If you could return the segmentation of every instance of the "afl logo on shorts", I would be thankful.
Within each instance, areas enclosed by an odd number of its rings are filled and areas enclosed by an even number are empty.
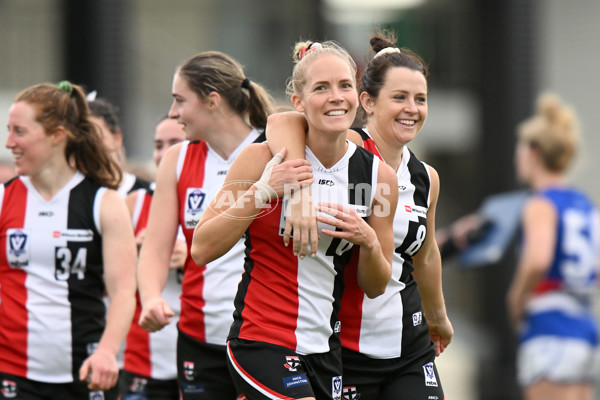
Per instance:
[[[15,268],[19,268],[26,267],[29,263],[29,235],[24,231],[20,229],[7,229],[6,251],[8,264]]]

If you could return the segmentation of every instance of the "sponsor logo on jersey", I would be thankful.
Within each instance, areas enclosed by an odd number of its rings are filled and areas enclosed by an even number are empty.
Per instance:
[[[332,377],[332,399],[335,400],[341,400],[342,398],[342,377],[340,376],[334,376],[336,377]]]
[[[15,398],[17,395],[17,387],[16,382],[8,380],[3,380],[2,383],[2,387],[1,391],[0,391],[5,398]]]
[[[288,369],[288,370],[292,372],[296,372],[298,367],[300,366],[300,361],[298,356],[286,356],[286,364],[283,365]]]
[[[229,170],[220,170],[222,171],[218,171],[217,174],[218,176],[227,175],[228,171]]]
[[[409,205],[405,205],[404,207],[406,212],[409,213],[413,213],[413,212],[421,216],[426,217],[428,209],[425,207],[414,205],[413,206]]]
[[[68,229],[64,231],[53,231],[53,238],[63,238],[71,242],[88,242],[93,241],[94,235],[92,229]]]
[[[425,379],[425,385],[428,386],[432,386],[437,387],[438,385],[436,377],[434,371],[433,363],[429,362],[423,366],[424,375]]]
[[[346,400],[359,400],[361,396],[357,391],[356,387],[354,386],[348,386],[343,388],[343,398]]]
[[[190,381],[194,379],[195,371],[194,372],[195,367],[193,362],[188,361],[184,361],[183,364],[183,369],[185,378]]]
[[[6,248],[7,260],[10,266],[14,268],[22,268],[28,266],[30,261],[29,252],[29,235],[27,231],[19,229],[9,228],[6,232],[7,237],[6,244]]]
[[[301,375],[297,375],[283,378],[283,382],[286,389],[288,389],[292,387],[303,385],[308,385],[309,383],[308,379],[305,374],[299,374]]]
[[[415,312],[412,316],[413,326],[417,326],[422,324],[422,314],[419,310],[419,312]]]
[[[53,211],[40,211],[38,214],[38,216],[43,217],[52,217],[54,215]]]
[[[332,186],[336,185],[335,184],[333,180],[323,179],[319,179],[318,182],[319,185],[323,185],[332,187]]]

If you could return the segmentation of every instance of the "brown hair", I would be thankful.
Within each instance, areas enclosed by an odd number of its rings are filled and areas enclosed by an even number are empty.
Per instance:
[[[214,51],[207,51],[196,55],[188,60],[178,68],[177,72],[181,77],[185,78],[191,90],[195,92],[200,98],[205,98],[212,92],[216,92],[224,98],[232,109],[243,117],[247,116],[251,126],[259,128],[265,128],[268,116],[273,112],[271,97],[265,89],[257,83],[249,81],[245,76],[241,65],[231,57],[223,53]]]
[[[83,89],[79,86],[63,81],[58,85],[46,83],[32,86],[19,93],[15,98],[15,102],[25,102],[33,107],[36,113],[36,121],[42,125],[47,135],[53,134],[59,127],[63,127],[67,133],[67,141],[65,149],[65,159],[87,177],[103,186],[116,189],[121,179],[122,173],[119,167],[112,159],[105,147],[94,123],[90,121],[90,113],[88,105]]]
[[[537,100],[536,114],[523,122],[517,127],[517,135],[520,140],[525,142],[537,150],[546,168],[554,172],[562,172],[568,167],[574,158],[579,144],[579,134],[577,118],[573,109],[563,103],[559,96],[550,93],[546,93],[539,96]]]

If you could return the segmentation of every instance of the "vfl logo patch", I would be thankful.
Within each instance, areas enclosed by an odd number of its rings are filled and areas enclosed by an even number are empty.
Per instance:
[[[28,231],[20,229],[9,228],[11,229],[7,229],[6,252],[9,265],[14,268],[22,268],[28,266],[30,260],[29,253],[29,236]]]
[[[332,400],[341,400],[342,398],[342,378],[341,376],[337,376],[332,378]]]
[[[8,380],[3,380],[2,383],[2,387],[1,391],[0,391],[5,398],[15,398],[17,395],[17,387],[16,382]]]
[[[189,361],[184,361],[183,364],[184,375],[186,379],[190,381],[194,379],[195,372],[194,369],[194,363]]]
[[[346,400],[358,400],[360,399],[360,395],[357,391],[356,387],[354,386],[343,387],[343,398]]]
[[[286,364],[283,365],[291,372],[296,372],[298,367],[300,366],[300,362],[299,357],[295,356],[286,356]]]
[[[102,391],[94,391],[89,393],[89,400],[103,400],[105,399],[104,394]]]
[[[425,385],[428,386],[432,386],[437,387],[438,385],[436,377],[434,371],[433,363],[429,362],[423,366],[423,368],[425,379]]]
[[[185,227],[188,229],[194,229],[198,222],[199,222],[200,216],[203,210],[203,204],[207,195],[201,189],[197,188],[188,188],[186,194],[185,213],[184,211]]]
[[[415,312],[412,316],[413,326],[416,326],[421,325],[422,321],[422,314],[419,310],[419,312]]]
[[[335,325],[334,326],[334,333],[338,333],[338,335],[341,331],[341,321],[336,321]]]

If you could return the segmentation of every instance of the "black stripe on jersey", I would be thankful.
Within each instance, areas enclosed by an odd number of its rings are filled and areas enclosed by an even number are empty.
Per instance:
[[[354,131],[360,134],[361,137],[363,141],[368,139],[372,139],[370,137],[364,129],[360,128],[350,128]]]
[[[266,134],[264,130],[263,130],[259,136],[255,139],[253,143],[261,143],[266,141]]]
[[[67,241],[66,249],[55,249],[57,268],[70,269],[69,276],[67,280],[69,291],[69,301],[71,305],[71,315],[73,346],[73,356],[72,365],[73,377],[75,381],[79,380],[78,372],[83,362],[95,348],[94,344],[98,343],[105,327],[105,308],[103,297],[105,290],[103,276],[102,242],[101,237],[95,226],[93,211],[95,197],[100,186],[88,179],[84,179],[71,190],[69,198],[67,229],[90,229],[93,233],[93,240],[88,242],[76,241]],[[76,273],[82,269],[83,275]],[[66,250],[68,257],[64,256]]]
[[[129,194],[139,189],[146,189],[146,190],[150,189],[151,183],[151,182],[136,176],[135,179],[134,183],[127,193],[128,194]]]
[[[367,202],[371,200],[371,194],[374,189],[372,186],[372,180],[374,155],[368,151],[358,146],[356,150],[349,160],[348,171],[348,198],[350,203],[356,205],[366,206],[370,208],[371,204]]]
[[[350,204],[363,206],[371,208],[372,204],[370,203],[371,193],[374,190],[373,185],[373,171],[374,155],[370,152],[360,147],[356,147],[356,151],[350,157],[348,163],[348,198]],[[341,255],[336,252],[341,242],[339,238],[334,238],[331,243],[327,251],[327,255],[332,256],[334,267],[336,274],[333,293],[335,300],[333,304],[333,311],[330,324],[334,331],[332,335],[329,339],[329,345],[332,350],[341,346],[336,325],[338,322],[338,315],[340,308],[340,301],[344,288],[344,275],[345,267],[351,262],[357,262],[358,253],[356,250],[357,246],[353,246],[350,250],[342,252]]]
[[[416,206],[428,207],[427,201],[430,189],[430,179],[425,165],[415,157],[414,153],[409,150],[410,156],[407,166],[410,172],[410,181],[415,187],[414,202]]]

